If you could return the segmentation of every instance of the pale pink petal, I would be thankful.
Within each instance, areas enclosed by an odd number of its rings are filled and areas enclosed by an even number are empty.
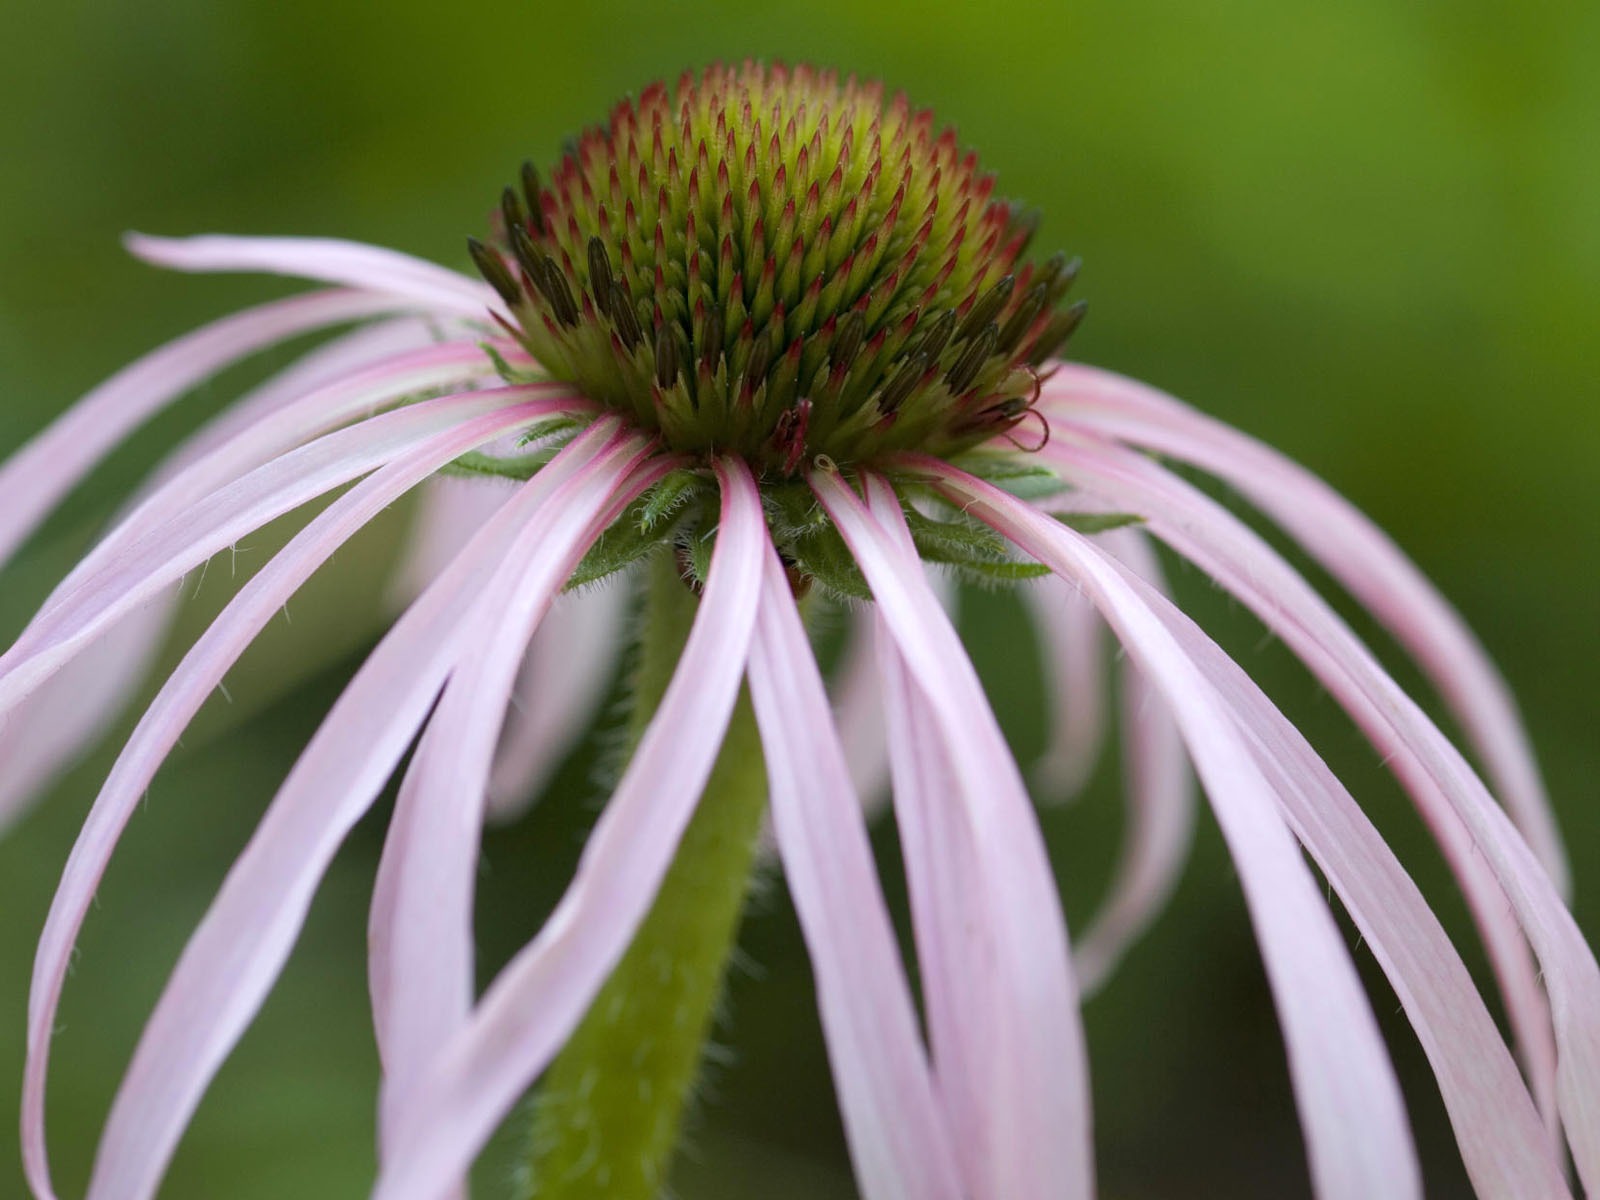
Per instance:
[[[188,334],[128,366],[88,394],[0,466],[0,565],[7,561],[49,511],[114,447],[169,403],[230,364],[264,348],[303,333],[399,308],[394,299],[347,292],[323,292],[292,297],[238,313]]]
[[[406,353],[342,377],[258,413],[247,424],[227,414],[179,450],[171,468],[149,484],[99,542],[76,565],[45,602],[44,611],[157,524],[179,517],[222,487],[313,438],[423,391],[474,383],[490,376],[492,367],[478,343],[458,342]],[[252,403],[238,416],[251,416]]]
[[[160,481],[214,449],[230,441],[262,420],[312,391],[377,366],[390,359],[439,345],[471,340],[473,332],[457,320],[404,316],[363,325],[313,348],[222,411],[187,439],[153,475]],[[495,341],[495,348],[503,353],[512,348],[505,341]],[[485,376],[491,367],[484,355]]]
[[[628,587],[609,581],[557,600],[534,634],[522,666],[489,787],[490,817],[499,820],[512,820],[527,810],[563,757],[590,726],[609,687],[624,643]],[[509,483],[493,479],[441,477],[429,484],[404,558],[390,592],[396,600],[411,597],[445,567],[471,535],[505,501],[511,490]]]
[[[851,775],[870,823],[887,802],[890,780],[890,771],[883,697],[883,680],[880,672],[876,614],[868,606],[852,611],[848,638],[831,688],[836,723],[840,733]],[[959,590],[953,577],[943,570],[929,567],[925,574],[946,612],[954,619],[958,609]]]
[[[945,751],[942,736],[921,698],[889,631],[883,629],[878,640],[894,783],[893,796],[911,905],[923,995],[936,1070],[937,1090],[949,1127],[958,1134],[955,1152],[972,1195],[988,1195],[994,1137],[988,1115],[999,1108],[989,1068],[1004,1061],[1004,1031],[1013,1023],[1006,1007],[1002,936],[995,907],[986,892],[983,867],[976,859],[973,837],[963,834],[964,815],[960,780]]]
[[[250,580],[185,657],[136,728],[111,771],[80,832],[41,937],[30,996],[29,1051],[24,1089],[24,1149],[30,1181],[41,1196],[49,1191],[43,1124],[49,1048],[58,1002],[76,937],[119,835],[182,731],[236,660],[306,579],[343,543],[406,490],[455,457],[527,417],[514,409],[473,419],[426,442],[363,481],[316,518]]]
[[[1386,534],[1319,478],[1266,445],[1154,389],[1121,376],[1076,364],[1062,364],[1045,389],[1044,406],[1051,419],[1093,428],[1195,464],[1227,481],[1286,529],[1409,650],[1443,696],[1481,754],[1501,796],[1563,895],[1570,891],[1570,877],[1565,850],[1512,696],[1482,647],[1460,617]]]
[[[967,919],[983,921],[980,946],[992,961],[961,961],[972,940],[958,937],[933,913],[918,916],[919,938],[938,940],[937,957],[954,963],[952,970],[985,974],[963,986],[964,999],[978,1005],[983,1021],[948,1030],[957,1045],[942,1044],[940,1020],[930,1021],[941,1093],[948,1069],[968,1076],[951,1080],[952,1125],[967,1147],[968,1191],[978,1200],[1084,1197],[1094,1194],[1086,1054],[1059,900],[1031,803],[970,662],[922,571],[899,505],[884,480],[867,477],[871,513],[836,474],[817,472],[810,482],[862,568],[883,619],[930,713],[935,736],[918,740],[915,757],[947,754],[951,776],[941,787],[914,790],[926,823],[940,816],[952,844],[971,854],[972,890],[983,899]],[[928,980],[930,990],[950,974],[944,972]],[[918,870],[908,843],[908,871]]]
[[[445,314],[487,318],[491,310],[503,312],[504,305],[486,283],[391,249],[336,239],[215,235],[167,238],[131,233],[124,238],[127,250],[146,261],[165,268],[194,272],[263,272],[342,285],[406,300]]]
[[[1030,583],[1022,592],[1040,636],[1049,707],[1049,739],[1045,752],[1031,770],[1046,804],[1074,798],[1087,782],[1099,760],[1106,733],[1106,650],[1103,640],[1103,628],[1092,605],[1061,580],[1053,576]]]
[[[395,1124],[432,1054],[465,1022],[473,994],[473,902],[485,795],[495,748],[520,661],[533,631],[588,546],[631,500],[671,468],[661,457],[645,469],[615,480],[605,507],[563,540],[538,523],[527,526],[506,552],[466,621],[462,653],[404,780],[380,864],[369,929],[369,956],[376,1031],[385,1071],[380,1107],[380,1140],[385,1157],[394,1152]],[[647,453],[637,441],[611,452],[634,464]]]
[[[784,571],[769,548],[763,593],[751,655],[749,678],[770,781],[772,815],[788,886],[807,939],[840,1107],[862,1196],[869,1200],[961,1200],[963,1193],[952,1152],[951,1130],[937,1105],[911,999],[859,809],[821,679]]]
[[[419,494],[417,513],[401,559],[388,590],[388,600],[395,609],[401,609],[425,589],[440,572],[444,571],[477,529],[505,503],[516,489],[513,481],[489,478],[459,478],[442,476],[430,482]]]
[[[568,752],[590,728],[611,685],[626,639],[629,590],[625,583],[612,581],[558,598],[533,637],[520,674],[490,780],[489,797],[492,815],[500,820],[514,819],[529,807]]]
[[[1234,712],[1236,722],[1249,740],[1258,766],[1277,792],[1287,818],[1328,879],[1394,987],[1433,1067],[1469,1174],[1479,1196],[1569,1197],[1557,1146],[1548,1135],[1518,1070],[1462,961],[1422,895],[1364,813],[1298,731],[1282,716],[1245,673],[1178,610],[1147,591],[1144,596]]]
[[[575,401],[559,394],[554,398],[536,388],[518,387],[467,393],[421,402],[328,435],[279,458],[214,493],[206,502],[134,538],[55,600],[0,659],[0,714],[8,709],[112,623],[211,556],[276,517],[375,468],[418,442],[471,416],[515,405],[533,412],[570,411]]]
[[[1121,730],[1127,814],[1123,847],[1108,896],[1078,939],[1074,955],[1081,988],[1088,994],[1103,984],[1131,944],[1149,927],[1167,902],[1186,862],[1193,835],[1196,797],[1182,735],[1159,691],[1132,662],[1121,663]],[[1103,535],[1100,542],[1140,577],[1164,592],[1160,566],[1142,534],[1119,530]]]
[[[1365,731],[1413,797],[1441,845],[1467,899],[1487,947],[1542,1109],[1554,1120],[1558,1067],[1547,1005],[1515,913],[1506,906],[1504,870],[1490,868],[1461,806],[1474,804],[1468,794],[1486,795],[1475,775],[1425,767],[1428,746],[1445,740],[1430,721],[1397,718],[1391,700],[1400,690],[1332,610],[1299,575],[1256,534],[1204,494],[1137,453],[1063,430],[1051,441],[1048,457],[1085,489],[1112,503],[1132,505],[1149,518],[1148,528],[1230,590],[1293,649]],[[1596,1032],[1567,1036],[1600,1038],[1599,1008],[1591,1022]]]
[[[209,1081],[269,990],[292,946],[321,875],[345,834],[369,807],[425,716],[469,631],[462,626],[522,520],[547,527],[553,554],[584,536],[619,482],[615,457],[585,458],[613,426],[607,422],[569,449],[568,464],[555,463],[523,489],[528,503],[509,506],[447,575],[401,618],[356,675],[298,761],[187,947],[146,1027],[103,1132],[88,1195],[89,1200],[145,1200],[153,1194],[184,1126]]]
[[[77,760],[121,713],[147,675],[183,593],[180,586],[151,601],[125,619],[31,697],[0,730],[0,759],[7,767],[0,779],[0,830],[61,773]],[[437,323],[403,318],[356,330],[316,349],[237,402],[184,443],[166,459],[118,521],[156,488],[173,478],[184,467],[315,387],[376,360],[433,341]]]
[[[33,692],[0,726],[0,834],[26,811],[31,802],[91,747],[120,714],[149,671],[165,637],[177,594],[175,588],[123,617],[96,644]]]
[[[724,500],[716,547],[701,606],[674,677],[621,782],[592,831],[573,882],[538,936],[511,961],[481,1000],[467,1026],[441,1048],[397,1122],[391,1155],[382,1167],[373,1200],[430,1200],[462,1178],[480,1147],[576,1026],[648,910],[715,761],[742,680],[756,612],[766,543],[764,520],[755,483],[741,463],[725,459],[717,465]]]
[[[875,613],[868,606],[850,612],[847,640],[833,679],[833,711],[850,777],[855,790],[869,815],[881,808],[888,793],[890,782],[882,677],[879,669]]]
[[[1133,585],[1091,542],[1004,492],[934,460],[917,457],[914,465],[940,481],[950,499],[1015,542],[1022,550],[1075,582],[1095,603],[1119,639],[1166,698],[1183,732],[1237,869],[1278,1008],[1316,1190],[1321,1200],[1368,1200],[1372,1197],[1420,1197],[1420,1174],[1401,1095],[1379,1031],[1337,927],[1276,808],[1276,797],[1220,698]]]

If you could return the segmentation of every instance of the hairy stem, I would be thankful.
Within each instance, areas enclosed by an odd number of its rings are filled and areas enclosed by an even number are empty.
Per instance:
[[[766,797],[765,767],[748,696],[742,693],[710,780],[647,919],[570,1041],[548,1071],[536,1099],[526,1197],[548,1200],[654,1200],[663,1190],[714,1018],[752,872]],[[635,745],[659,705],[688,635],[699,602],[679,577],[672,554],[658,553],[650,565],[630,736]]]

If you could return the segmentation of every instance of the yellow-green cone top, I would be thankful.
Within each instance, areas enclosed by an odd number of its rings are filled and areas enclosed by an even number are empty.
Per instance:
[[[1037,371],[1082,318],[1082,304],[1057,309],[1077,270],[1060,255],[1041,265],[1020,262],[1035,228],[1033,215],[993,196],[994,180],[931,115],[879,86],[808,68],[747,64],[684,74],[675,85],[653,84],[576,140],[545,183],[530,165],[502,200],[496,250],[472,241],[473,259],[512,309],[515,335],[547,372],[658,434],[675,451],[737,451],[766,476],[786,476],[821,455],[843,465],[910,448],[946,457],[1010,430],[1025,418],[1037,391]]]

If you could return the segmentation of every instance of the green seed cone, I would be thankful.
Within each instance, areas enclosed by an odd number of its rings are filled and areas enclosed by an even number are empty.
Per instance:
[[[767,475],[791,475],[818,454],[848,465],[906,449],[948,457],[1007,431],[1028,415],[1042,367],[1077,327],[1082,305],[1058,310],[1078,267],[1059,256],[1042,265],[1022,262],[1037,217],[993,196],[994,181],[927,110],[913,110],[902,96],[821,70],[752,64],[683,75],[674,86],[653,84],[576,140],[545,183],[530,164],[501,198],[497,251],[472,241],[472,260],[512,309],[518,338],[547,371],[658,434],[675,451],[736,451]]]

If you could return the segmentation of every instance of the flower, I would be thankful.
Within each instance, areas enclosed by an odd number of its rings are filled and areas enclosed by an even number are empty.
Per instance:
[[[41,940],[31,1000],[23,1138],[31,1188],[51,1197],[43,1118],[49,1042],[72,944],[120,831],[185,724],[276,610],[340,545],[396,499],[447,470],[512,479],[484,512],[440,521],[447,553],[421,555],[415,595],[312,738],[186,949],[148,1024],[109,1117],[89,1190],[95,1200],[150,1197],[203,1090],[273,984],[331,855],[415,742],[383,856],[371,928],[374,1019],[384,1066],[378,1198],[449,1195],[498,1121],[558,1054],[649,914],[748,684],[765,762],[774,838],[810,951],[837,1093],[864,1196],[1012,1200],[1094,1194],[1088,1066],[1077,1001],[1158,907],[1184,850],[1190,809],[1175,740],[1181,736],[1232,853],[1278,1008],[1317,1194],[1330,1200],[1422,1194],[1400,1089],[1352,961],[1302,849],[1313,859],[1391,982],[1428,1055],[1472,1182],[1482,1196],[1567,1196],[1562,1140],[1586,1189],[1600,1189],[1600,969],[1563,903],[1563,855],[1510,700],[1473,638],[1397,549],[1336,494],[1265,447],[1138,383],[1057,359],[1084,310],[1060,306],[1076,268],[1024,259],[1034,225],[924,112],[828,72],[745,65],[649,88],[576,143],[546,184],[530,168],[502,200],[495,237],[470,249],[487,285],[389,251],[317,239],[130,239],[136,254],[179,270],[271,270],[336,286],[253,309],[194,332],[108,381],[0,467],[0,553],[12,552],[57,500],[139,423],[224,364],[297,333],[377,318],[200,431],[66,578],[0,662],[0,696],[20,795],[86,739],[143,660],[161,614],[144,609],[186,573],[266,521],[350,484],[235,596],[167,681],[113,766],[72,854]],[[547,763],[582,705],[500,740],[520,671],[592,677],[613,619],[571,590],[649,556],[678,566],[700,599],[681,657],[555,913],[480,998],[472,995],[472,885],[484,797]],[[1134,830],[1113,899],[1074,957],[1028,793],[924,563],[994,580],[1026,581],[1061,661],[1058,781],[1080,774],[1097,738],[1099,620],[1129,657]],[[1392,765],[1447,855],[1493,961],[1528,1082],[1428,904],[1362,812],[1297,730],[1159,588],[1150,537],[1202,568],[1300,656]],[[869,602],[840,703],[882,718],[925,1000],[925,1040],[876,877],[848,756],[800,612],[806,592]],[[1408,647],[1464,725],[1507,808],[1329,607],[1260,537],[1148,452],[1194,464],[1237,488],[1288,531]],[[590,623],[585,639],[549,633],[563,607]],[[873,756],[856,749],[856,777],[873,778]]]

